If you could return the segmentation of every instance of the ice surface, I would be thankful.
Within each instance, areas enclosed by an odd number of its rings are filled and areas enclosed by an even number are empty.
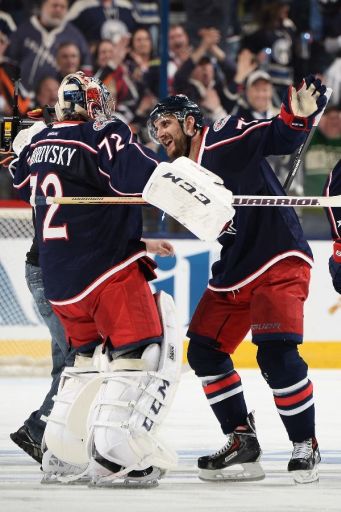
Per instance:
[[[9,433],[20,427],[27,416],[33,409],[38,407],[49,386],[49,380],[45,378],[0,378],[0,512],[11,512],[129,512],[193,512],[219,511],[230,512],[314,512],[341,511],[341,370],[314,370],[309,373],[314,383],[317,417],[317,433],[322,455],[319,484],[296,486],[285,469],[292,449],[275,408],[270,391],[257,370],[240,370],[249,410],[255,409],[258,436],[263,449],[262,463],[267,477],[263,481],[252,483],[203,482],[198,479],[195,461],[198,456],[216,450],[224,444],[224,439],[194,375],[190,372],[184,374],[173,406],[162,434],[179,453],[179,464],[177,470],[170,472],[156,489],[92,489],[82,486],[41,485],[39,465],[18,448],[9,438]]]

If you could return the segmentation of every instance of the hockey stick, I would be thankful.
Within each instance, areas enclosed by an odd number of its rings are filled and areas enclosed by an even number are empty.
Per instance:
[[[293,196],[253,196],[237,195],[233,197],[232,206],[274,206],[291,207],[295,206],[302,207],[341,207],[341,195],[325,197],[323,196],[305,196],[301,197]],[[142,197],[124,196],[126,197],[67,197],[37,196],[34,202],[34,206],[48,205],[57,204],[62,205],[79,204],[103,204],[126,205],[149,205]]]
[[[304,157],[306,153],[318,125],[327,105],[332,93],[332,88],[327,88],[326,92],[326,96],[327,100],[326,104],[322,111],[315,117],[313,125],[306,139],[301,145],[297,151],[293,164],[292,168],[288,174],[284,183],[283,187],[286,193],[289,191],[292,183],[302,163]]]

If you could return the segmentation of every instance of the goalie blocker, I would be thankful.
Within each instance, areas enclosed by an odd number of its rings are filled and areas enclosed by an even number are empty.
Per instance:
[[[101,346],[96,351],[89,366],[88,358],[81,357],[76,360],[76,368],[68,368],[63,373],[53,409],[47,420],[44,441],[47,447],[56,457],[70,464],[79,465],[89,463],[88,473],[95,486],[111,486],[123,481],[125,483],[140,483],[136,472],[143,473],[143,484],[148,486],[150,482],[145,472],[152,468],[150,474],[154,484],[166,470],[176,465],[177,459],[176,453],[170,449],[159,439],[158,432],[173,400],[181,372],[182,358],[182,340],[177,322],[173,298],[162,291],[157,300],[159,311],[163,326],[163,340],[161,346],[155,343],[147,346],[138,360],[124,355],[110,362],[106,354],[101,354]],[[65,482],[84,477],[84,473],[77,475],[62,476],[58,480]]]
[[[148,181],[143,191],[142,197],[149,203],[164,211],[183,225],[200,239],[207,241],[215,241],[226,226],[232,219],[235,213],[232,203],[232,192],[224,187],[222,179],[218,176],[185,157],[179,157],[171,163],[162,162],[158,165]]]

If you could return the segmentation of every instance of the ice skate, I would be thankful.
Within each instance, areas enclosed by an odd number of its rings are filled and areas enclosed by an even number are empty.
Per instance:
[[[133,470],[126,474],[121,473],[125,468],[100,456],[97,452],[95,457],[91,463],[91,470],[92,478],[89,486],[94,487],[120,487],[143,488],[158,487],[158,481],[166,472],[154,466],[147,467],[146,469],[140,470]]]
[[[36,461],[41,464],[42,462],[42,452],[40,443],[36,442],[32,437],[27,427],[24,425],[15,432],[10,434],[11,440],[15,443],[24,451],[31,457]]]
[[[64,483],[87,483],[90,479],[87,472],[88,464],[76,465],[70,464],[59,459],[50,450],[44,451],[42,462],[42,470],[44,473],[41,483],[45,484]]]
[[[295,483],[301,484],[317,482],[319,478],[317,465],[321,460],[318,444],[316,438],[311,438],[302,442],[293,442],[294,447],[291,459],[288,464],[288,470],[293,476]]]
[[[236,428],[234,432],[228,435],[228,439],[226,444],[222,448],[212,455],[200,457],[198,460],[199,474],[199,478],[203,480],[210,480],[221,481],[225,480],[236,481],[249,481],[262,480],[265,476],[264,472],[259,462],[262,452],[256,436],[254,417],[253,413],[249,413],[247,417],[247,424]],[[237,469],[239,465],[242,469]]]

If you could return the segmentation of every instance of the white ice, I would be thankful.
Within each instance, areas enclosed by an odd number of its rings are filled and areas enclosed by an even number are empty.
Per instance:
[[[9,438],[9,433],[20,427],[27,416],[33,409],[38,407],[49,386],[48,378],[0,378],[0,512],[155,512],[181,511],[192,512],[220,511],[229,512],[314,512],[341,511],[341,370],[316,370],[309,372],[314,384],[317,418],[317,433],[322,455],[320,467],[320,479],[319,484],[295,485],[286,470],[291,451],[291,446],[274,406],[270,391],[257,370],[240,370],[249,410],[255,409],[258,436],[263,449],[262,464],[267,477],[262,481],[253,483],[203,482],[198,479],[195,461],[198,456],[215,451],[224,444],[224,438],[192,372],[184,373],[176,399],[168,418],[163,434],[179,453],[179,464],[177,470],[170,472],[156,489],[92,489],[84,486],[41,485],[39,465],[18,448]]]

